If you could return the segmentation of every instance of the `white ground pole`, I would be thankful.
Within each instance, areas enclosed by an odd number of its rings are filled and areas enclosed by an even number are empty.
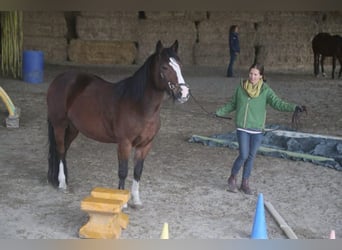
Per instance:
[[[274,134],[280,136],[285,136],[295,138],[306,138],[311,137],[318,138],[331,139],[338,140],[342,140],[342,137],[337,136],[325,135],[316,134],[299,132],[294,131],[278,130],[273,130],[275,131],[270,131]]]

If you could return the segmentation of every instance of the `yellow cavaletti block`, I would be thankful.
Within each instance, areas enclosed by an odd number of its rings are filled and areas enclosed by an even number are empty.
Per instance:
[[[85,211],[91,211],[107,213],[118,213],[121,211],[121,207],[123,202],[121,200],[105,199],[91,196],[87,196],[89,197],[84,198],[81,204],[81,209]]]
[[[89,214],[89,219],[87,223],[79,229],[79,238],[100,239],[117,239],[120,237],[122,229],[126,229],[129,221],[128,215],[121,212],[123,204],[129,200],[130,195],[129,191],[122,190],[118,190],[102,188],[94,188],[91,193],[91,195],[83,199],[81,203],[81,209]]]
[[[128,225],[129,221],[129,216],[126,214],[122,212],[118,214],[119,218],[118,218],[120,226],[124,229],[126,229]]]
[[[91,196],[97,197],[100,198],[118,200],[122,200],[124,205],[125,204],[126,204],[130,198],[130,192],[127,190],[112,189],[100,187],[95,187],[91,192]]]

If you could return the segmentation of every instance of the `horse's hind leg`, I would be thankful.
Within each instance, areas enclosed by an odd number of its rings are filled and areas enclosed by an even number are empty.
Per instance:
[[[65,131],[64,146],[64,154],[61,154],[63,158],[62,159],[61,163],[65,164],[63,165],[65,166],[60,166],[59,185],[60,188],[66,188],[68,183],[67,181],[68,179],[68,175],[66,162],[66,158],[67,152],[72,142],[77,136],[79,132],[73,125],[74,124],[69,123],[69,124]],[[63,175],[64,173],[64,177]]]
[[[48,180],[52,185],[61,188],[66,189],[67,185],[66,186],[67,180],[66,174],[67,172],[66,168],[65,153],[65,127],[60,125],[52,124],[51,121],[48,121],[49,131],[49,161]]]
[[[59,159],[59,154],[57,150],[56,140],[55,135],[54,128],[50,120],[48,120],[48,130],[49,146],[48,165],[48,175],[47,173],[48,182],[52,184],[54,186],[58,186],[58,169],[60,158]]]
[[[75,127],[73,124],[69,123],[69,125],[66,130],[65,139],[65,155],[70,146],[72,142],[77,136],[79,132]]]
[[[63,128],[58,128],[60,129],[55,129],[56,141],[57,146],[57,150],[59,153],[59,160],[60,158],[58,173],[58,181],[59,185],[58,187],[62,189],[67,189],[67,169],[66,156],[65,137],[65,129]]]
[[[49,123],[49,133],[50,143],[49,158],[49,162],[48,181],[54,186],[58,187],[62,189],[67,189],[67,170],[66,157],[66,153],[72,141],[77,137],[78,131],[71,123],[65,128],[64,124],[59,126],[52,127],[51,121]]]

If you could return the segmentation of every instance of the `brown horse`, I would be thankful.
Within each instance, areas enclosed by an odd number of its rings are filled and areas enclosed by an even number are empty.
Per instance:
[[[325,57],[332,57],[332,80],[335,77],[336,59],[338,59],[340,64],[340,69],[338,77],[340,78],[342,73],[342,37],[337,35],[331,35],[328,33],[319,33],[313,38],[312,43],[312,47],[314,55],[314,73],[317,78],[319,71],[319,62],[321,66],[322,75],[325,76],[324,67],[324,61]]]
[[[182,75],[179,58],[177,54],[178,46],[177,39],[170,48],[165,48],[160,41],[157,42],[155,51],[133,75],[116,83],[111,83],[91,74],[72,71],[63,73],[57,76],[50,85],[47,94],[49,150],[49,158],[48,181],[54,186],[65,190],[68,184],[67,175],[66,154],[72,142],[77,136],[79,132],[92,139],[106,143],[117,143],[118,171],[119,180],[118,189],[125,189],[125,182],[128,172],[128,162],[132,149],[135,148],[134,161],[134,178],[131,191],[132,199],[132,205],[137,206],[142,205],[139,195],[139,183],[142,173],[145,158],[151,148],[153,140],[160,128],[160,115],[161,105],[165,92],[175,99],[184,104],[189,98],[190,91]]]

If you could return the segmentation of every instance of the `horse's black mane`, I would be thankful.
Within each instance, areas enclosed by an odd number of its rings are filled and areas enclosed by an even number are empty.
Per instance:
[[[148,78],[150,71],[150,66],[152,62],[155,55],[156,54],[151,54],[145,62],[133,75],[126,78],[116,83],[116,95],[122,98],[131,98],[137,100],[141,100],[144,94],[144,91],[146,86],[148,82]]]
[[[116,95],[121,98],[130,98],[138,101],[142,99],[144,95],[144,92],[150,78],[149,79],[151,65],[155,59],[158,53],[153,53],[155,54],[150,55],[145,62],[133,75],[122,80],[116,83]],[[172,49],[168,48],[164,48],[161,53],[161,57],[165,56],[168,58],[173,57],[179,60],[177,55]]]

